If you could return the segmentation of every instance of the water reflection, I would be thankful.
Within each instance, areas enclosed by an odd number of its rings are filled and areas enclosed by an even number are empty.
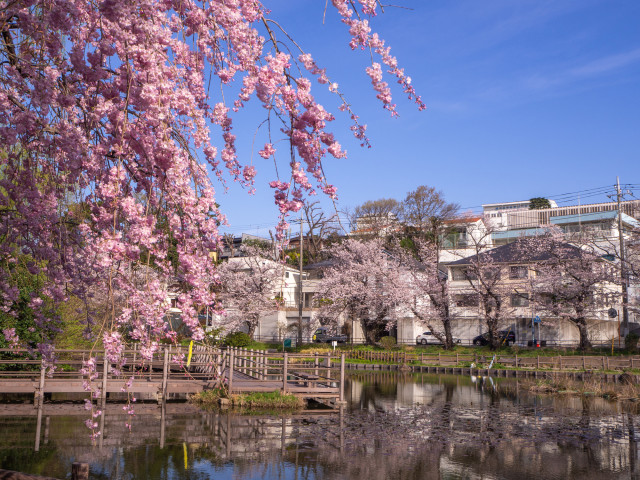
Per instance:
[[[635,407],[591,397],[544,397],[531,395],[513,380],[380,372],[360,372],[352,374],[346,389],[348,405],[337,412],[275,416],[250,416],[224,412],[202,412],[185,404],[139,405],[131,433],[125,428],[126,416],[119,405],[108,405],[100,421],[104,434],[97,446],[92,446],[83,423],[86,414],[80,405],[45,404],[40,410],[29,405],[0,405],[0,468],[67,478],[72,461],[89,461],[93,479],[268,479],[320,479],[361,478],[369,480],[434,478],[487,479],[637,478],[638,446],[636,434],[639,418]]]

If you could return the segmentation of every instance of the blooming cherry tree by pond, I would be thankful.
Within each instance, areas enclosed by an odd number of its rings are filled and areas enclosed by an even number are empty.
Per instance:
[[[335,117],[311,94],[314,80],[336,94],[339,109],[351,116],[353,133],[366,145],[365,129],[327,73],[282,30],[259,0],[215,0],[204,2],[165,0],[101,0],[21,0],[0,2],[0,160],[0,302],[4,334],[11,343],[19,342],[12,321],[27,310],[40,334],[33,347],[51,358],[51,344],[60,327],[59,306],[73,298],[81,305],[88,334],[100,332],[110,357],[118,352],[126,336],[113,336],[111,332],[124,329],[131,340],[140,341],[147,358],[157,350],[159,339],[174,337],[166,321],[168,287],[178,281],[182,291],[177,300],[184,322],[196,341],[204,335],[197,316],[198,307],[216,303],[210,286],[217,278],[214,260],[208,254],[219,247],[218,225],[224,221],[210,177],[235,181],[251,189],[257,169],[237,156],[233,114],[255,98],[264,109],[268,122],[289,141],[284,160],[271,184],[281,218],[277,235],[285,232],[287,213],[299,210],[307,195],[319,190],[334,198],[337,189],[324,178],[322,162],[328,155],[341,160],[346,154],[328,127]],[[373,59],[367,71],[377,97],[393,115],[396,111],[385,76],[395,78],[407,96],[425,108],[406,75],[381,38],[371,30],[370,21],[376,14],[377,1],[331,0],[331,4],[351,34],[350,48],[370,50]],[[22,303],[16,279],[18,263],[40,280]],[[275,141],[271,140],[260,150],[261,157],[276,159]],[[98,316],[91,306],[97,295],[106,306]]]
[[[332,247],[329,252],[331,265],[325,269],[319,285],[319,291],[315,297],[319,299],[320,307],[319,316],[336,322],[341,315],[359,323],[367,343],[373,344],[395,323],[398,312],[397,306],[403,301],[407,291],[402,284],[400,264],[383,246],[382,240],[378,238],[365,241],[353,239],[349,239]]]
[[[263,250],[256,247],[243,247],[242,252],[243,256],[229,259],[219,267],[218,272],[220,279],[218,294],[218,299],[225,312],[221,323],[229,332],[245,330],[252,338],[261,318],[276,313],[282,305],[281,293],[285,278],[285,265],[268,257]]]

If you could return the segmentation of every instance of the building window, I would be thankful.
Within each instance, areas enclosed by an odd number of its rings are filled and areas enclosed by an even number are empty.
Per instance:
[[[486,280],[499,280],[501,277],[501,272],[500,267],[496,266],[490,266],[492,267],[488,267],[482,271],[482,277]]]
[[[471,272],[466,268],[452,268],[452,274],[453,280],[458,281],[463,281],[468,279],[475,280],[476,278],[475,273]]]
[[[475,307],[479,304],[478,300],[478,296],[475,294],[463,294],[461,295],[457,295],[454,298],[456,307]]]
[[[528,267],[526,266],[512,266],[511,265],[510,270],[509,278],[513,280],[514,279],[524,279],[528,278]]]
[[[448,249],[465,248],[469,246],[469,243],[466,232],[454,231],[441,235],[440,240],[443,248]]]
[[[525,307],[529,306],[529,295],[526,293],[512,293],[511,296],[511,306],[514,307]]]
[[[304,293],[304,306],[305,308],[309,308],[312,307],[312,303],[313,293]]]

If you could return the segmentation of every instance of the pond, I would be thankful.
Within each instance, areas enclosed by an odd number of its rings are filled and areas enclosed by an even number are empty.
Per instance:
[[[438,478],[447,479],[591,479],[640,478],[638,451],[640,420],[636,406],[594,397],[534,396],[516,380],[388,372],[351,372],[346,386],[347,406],[338,411],[303,412],[283,415],[254,414],[220,411],[201,411],[185,403],[137,404],[131,432],[126,428],[127,416],[119,404],[110,404],[100,419],[105,434],[93,446],[84,422],[87,414],[79,404],[47,403],[40,412],[29,404],[0,404],[0,468],[69,479],[72,461],[89,462],[92,479],[335,479],[348,478],[369,480]]]

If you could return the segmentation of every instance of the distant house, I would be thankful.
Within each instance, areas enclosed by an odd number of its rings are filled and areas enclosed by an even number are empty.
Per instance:
[[[441,248],[439,262],[446,264],[464,258],[475,253],[475,247],[478,245],[485,245],[490,246],[491,238],[484,218],[480,216],[471,216],[469,217],[461,217],[444,221],[443,232],[440,239]]]
[[[537,310],[531,296],[531,286],[535,279],[535,270],[532,265],[549,257],[549,252],[539,252],[527,255],[516,243],[512,242],[494,248],[480,254],[486,256],[499,270],[506,313],[501,329],[509,329],[515,332],[517,341],[522,343],[532,339],[532,319],[537,315],[541,316],[542,327],[540,331],[542,338],[557,343],[575,344],[579,336],[575,327],[567,321],[561,321]],[[456,317],[455,331],[458,337],[468,341],[486,330],[478,298],[469,282],[478,281],[468,275],[468,269],[475,256],[471,256],[448,264],[449,288],[453,304],[452,311]],[[588,323],[593,342],[606,342],[618,336],[618,324],[616,318],[611,318],[608,314],[609,309],[613,308],[617,310],[621,308],[619,295],[614,295],[619,287],[604,282],[597,287],[596,295],[600,295],[602,299],[597,308],[589,312]],[[583,250],[575,246],[567,244],[569,254],[568,258],[584,254]]]

